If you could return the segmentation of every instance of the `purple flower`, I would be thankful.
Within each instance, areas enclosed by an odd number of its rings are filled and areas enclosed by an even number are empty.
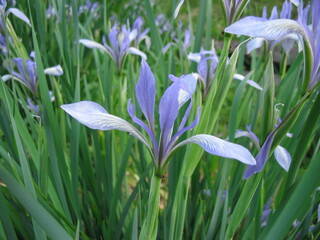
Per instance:
[[[79,42],[85,46],[92,49],[98,49],[102,50],[108,54],[109,54],[112,59],[116,65],[119,72],[121,69],[123,60],[127,53],[135,54],[140,56],[144,59],[146,59],[146,55],[138,49],[130,46],[131,41],[135,38],[137,32],[131,32],[124,27],[122,27],[121,33],[118,29],[117,25],[114,25],[110,31],[108,36],[110,44],[107,44],[105,37],[103,37],[103,45],[94,41],[85,39],[81,39]]]
[[[307,67],[311,67],[310,79],[306,79],[309,89],[313,88],[320,78],[320,74],[319,70],[320,66],[320,26],[319,22],[320,16],[320,1],[316,0],[313,0],[311,9],[311,25],[308,24],[308,18],[310,6],[303,8],[302,1],[299,5],[298,10],[298,19],[297,21],[289,19],[269,19],[254,17],[252,16],[246,17],[234,23],[225,29],[226,32],[240,35],[244,35],[256,38],[262,38],[268,40],[276,40],[278,41],[289,36],[300,39],[300,41],[304,43],[305,51],[308,51],[310,57],[306,55],[306,56],[310,62]]]
[[[37,74],[37,69],[36,62],[30,59],[24,60],[21,58],[14,58],[14,62],[17,69],[18,69],[18,73],[12,69],[10,69],[11,74],[2,77],[4,81],[6,81],[10,79],[16,80],[26,86],[31,92],[34,96],[37,95],[37,87],[38,83]],[[45,69],[43,73],[54,76],[59,76],[63,74],[63,71],[60,65],[58,65],[53,67]],[[30,57],[33,57],[34,53],[33,51],[30,55]]]
[[[204,87],[204,96],[206,96],[210,88],[214,78],[215,74],[215,72],[219,59],[214,49],[213,49],[209,51],[202,49],[200,53],[191,53],[188,55],[188,59],[192,61],[194,61],[198,63],[197,70]],[[255,82],[251,80],[247,80],[247,83],[252,86],[259,90],[263,89]],[[235,74],[233,79],[243,80],[246,78],[245,77],[239,74]]]
[[[197,78],[192,74],[181,76],[180,78],[174,77],[172,85],[167,88],[160,100],[159,107],[159,123],[161,132],[159,140],[156,140],[154,110],[155,112],[155,96],[156,92],[155,79],[148,64],[143,59],[140,71],[140,76],[136,88],[136,97],[141,110],[147,122],[144,122],[135,115],[135,107],[129,99],[128,106],[128,112],[134,123],[138,125],[147,133],[147,137],[130,123],[116,116],[109,114],[103,107],[96,103],[88,101],[84,101],[60,106],[70,115],[89,128],[103,130],[109,130],[116,129],[122,131],[128,132],[145,144],[153,157],[156,166],[158,170],[162,170],[169,159],[176,149],[188,143],[194,143],[199,145],[206,151],[215,155],[236,159],[246,164],[255,164],[255,160],[248,150],[240,145],[234,144],[210,135],[202,134],[193,136],[179,143],[177,143],[180,136],[197,125],[200,117],[199,111],[194,121],[188,127],[186,124],[190,114],[192,106],[192,96],[196,88]],[[189,101],[189,106],[188,106],[181,121],[177,127],[177,131],[173,134],[174,127],[180,108]],[[148,142],[149,137],[151,144]]]
[[[274,138],[277,131],[277,128],[269,134],[265,141],[265,142],[261,148],[260,149],[260,144],[259,139],[251,130],[249,126],[247,126],[247,131],[243,131],[239,130],[236,133],[235,138],[246,137],[250,138],[255,145],[259,149],[259,153],[256,157],[256,162],[257,164],[253,166],[248,166],[246,171],[244,175],[245,179],[247,179],[253,175],[261,171],[263,168],[269,156],[270,149]],[[275,148],[274,155],[274,156],[277,161],[282,168],[286,171],[288,171],[291,163],[291,158],[290,154],[286,149],[279,145]]]
[[[288,54],[294,45],[295,41],[298,41],[298,38],[294,35],[287,35],[289,36],[285,38],[280,41],[276,40],[270,41],[268,41],[263,38],[255,38],[247,42],[247,54],[251,53],[254,50],[261,47],[262,46],[264,42],[266,42],[268,47],[269,51],[277,44],[281,42],[282,47],[285,51]],[[280,13],[280,19],[279,16],[278,11],[276,5],[272,10],[272,12],[270,17],[269,20],[282,19],[291,19],[292,4],[286,0],[283,4],[282,9]],[[262,17],[263,19],[268,20],[267,17],[267,9],[268,8],[264,7]]]

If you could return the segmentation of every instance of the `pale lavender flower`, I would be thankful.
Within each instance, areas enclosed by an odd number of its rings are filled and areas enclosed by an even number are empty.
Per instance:
[[[98,10],[100,6],[99,2],[91,2],[91,0],[86,0],[86,3],[83,5],[79,6],[78,15],[81,15],[83,13],[87,13],[94,14],[95,19],[96,18],[98,17],[97,13],[97,9]]]
[[[272,210],[271,207],[272,200],[271,197],[265,205],[264,204],[261,220],[261,227],[265,227],[267,224],[268,218]]]
[[[10,79],[15,80],[21,83],[29,89],[34,96],[38,95],[37,94],[38,79],[37,78],[37,69],[36,62],[31,59],[24,60],[21,58],[14,58],[13,62],[18,70],[18,72],[17,72],[10,68],[9,70],[11,74],[5,75],[2,77],[4,81],[6,81]],[[63,71],[60,65],[57,65],[57,66],[45,69],[43,73],[54,76],[59,76],[63,74]],[[31,58],[34,58],[34,53],[33,51],[30,55]]]
[[[250,126],[247,126],[247,131],[238,130],[236,133],[235,138],[246,137],[250,138],[255,145],[259,150],[259,152],[257,156],[256,157],[256,163],[258,163],[254,166],[248,166],[246,171],[243,178],[247,179],[253,175],[261,171],[263,168],[268,158],[271,146],[278,126],[276,126],[276,129],[269,134],[266,139],[262,147],[260,149],[260,143],[259,139],[251,130]],[[274,155],[274,156],[276,160],[282,168],[286,171],[288,171],[291,163],[291,157],[289,152],[283,147],[279,145],[275,148]]]
[[[281,40],[289,36],[300,39],[300,41],[304,43],[305,51],[308,51],[310,57],[308,65],[311,69],[310,79],[306,79],[309,89],[313,88],[320,78],[320,26],[319,22],[320,16],[320,1],[316,0],[313,0],[311,10],[311,25],[308,25],[308,18],[310,6],[305,7],[304,9],[301,1],[298,8],[298,19],[297,21],[289,19],[279,19],[267,20],[263,18],[253,17],[252,16],[246,17],[234,23],[225,29],[226,32],[240,35],[244,35],[256,38],[263,38],[267,40]]]
[[[130,46],[131,41],[134,40],[136,33],[128,31],[124,25],[121,31],[118,30],[118,26],[114,25],[110,31],[108,35],[109,40],[110,44],[107,44],[105,37],[101,40],[103,41],[103,45],[92,40],[84,39],[78,41],[88,48],[94,49],[98,49],[102,50],[108,54],[113,60],[117,67],[118,71],[120,71],[126,54],[130,53],[141,56],[144,59],[146,59],[146,55],[138,49]]]
[[[8,52],[8,45],[5,37],[1,34],[0,35],[0,47],[3,54],[6,55]]]
[[[197,70],[204,87],[204,96],[206,96],[210,88],[214,78],[216,69],[219,59],[214,49],[210,50],[210,51],[202,49],[199,53],[191,53],[188,55],[188,59],[192,61],[194,61],[198,63]],[[255,82],[251,80],[247,80],[247,84],[248,84],[259,90],[263,89]],[[234,74],[234,79],[243,80],[245,79],[245,77],[239,74]]]
[[[160,138],[157,142],[155,131],[155,120],[154,116],[155,106],[155,96],[156,92],[154,75],[146,62],[142,59],[142,65],[140,71],[140,76],[136,88],[136,97],[141,110],[146,120],[146,123],[140,119],[135,114],[135,106],[129,99],[128,106],[128,112],[131,117],[133,122],[141,127],[147,134],[148,138],[130,123],[116,116],[109,114],[103,107],[96,103],[88,101],[83,101],[75,103],[63,105],[60,107],[70,115],[89,128],[103,130],[110,130],[114,129],[127,132],[134,136],[146,145],[152,156],[158,170],[161,171],[175,150],[180,147],[188,143],[194,143],[199,145],[206,151],[212,154],[224,157],[236,159],[246,164],[255,164],[255,160],[248,150],[240,145],[229,142],[210,135],[202,134],[192,136],[177,144],[180,136],[197,125],[200,117],[199,111],[194,121],[189,126],[185,126],[189,117],[192,106],[192,96],[195,90],[197,81],[196,77],[192,74],[186,75],[179,78],[175,78],[173,84],[167,88],[160,100],[159,109]],[[190,103],[181,121],[177,127],[177,132],[173,134],[174,127],[180,108],[189,101]],[[151,144],[148,142],[149,137]]]
[[[278,44],[280,42],[283,49],[285,50],[286,54],[289,54],[290,50],[293,48],[295,41],[298,41],[298,38],[294,35],[288,35],[290,36],[280,40],[279,42],[278,40],[268,41],[263,38],[255,38],[249,41],[248,42],[246,46],[247,46],[247,54],[251,53],[254,50],[263,46],[263,43],[265,42],[267,43],[268,51],[272,50],[274,46]],[[282,7],[280,14],[279,15],[278,10],[276,6],[273,8],[269,20],[282,19],[291,19],[292,4],[286,0],[283,4]],[[262,17],[263,19],[268,20],[267,17],[267,9],[268,8],[264,7]]]
[[[11,13],[21,20],[28,24],[30,26],[31,26],[30,21],[26,15],[18,9],[16,8],[10,8],[6,10],[7,5],[7,1],[5,0],[0,0],[0,16],[3,15],[7,16],[8,15]],[[3,30],[4,28],[4,23],[2,21],[2,17],[0,17],[0,26]]]
[[[134,41],[134,46],[137,47],[141,41],[145,40],[145,42],[148,50],[149,49],[150,49],[151,42],[149,37],[147,36],[148,32],[149,34],[150,28],[143,29],[144,21],[142,17],[138,17],[134,22],[132,28],[132,33],[135,34]]]

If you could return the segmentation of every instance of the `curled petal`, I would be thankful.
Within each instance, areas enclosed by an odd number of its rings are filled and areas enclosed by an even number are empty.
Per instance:
[[[103,107],[98,104],[94,102],[88,101],[80,101],[80,102],[69,104],[62,105],[61,108],[65,111],[71,116],[84,125],[90,128],[100,130],[113,130],[113,129],[122,131],[127,132],[139,139],[141,141],[149,148],[149,146],[147,142],[141,133],[133,126],[129,123],[123,119],[113,115],[109,114]]]
[[[282,19],[268,20],[261,18],[249,16],[242,19],[234,23],[225,29],[225,33],[226,32],[239,35],[244,35],[252,37],[258,37],[263,38],[269,40],[279,40],[289,34],[293,33],[300,34],[305,36],[305,33],[303,27],[299,25],[296,21],[288,19]]]
[[[199,53],[189,53],[187,57],[189,60],[199,63],[201,59],[201,54]]]
[[[274,155],[275,158],[279,164],[284,170],[288,172],[291,162],[291,156],[289,152],[286,149],[279,145],[275,148]]]
[[[44,73],[50,75],[55,76],[59,76],[63,75],[63,70],[61,66],[59,65],[56,66],[44,69]]]
[[[247,42],[246,49],[246,53],[249,54],[254,50],[260,48],[263,44],[264,40],[265,42],[264,38],[255,38]]]
[[[30,21],[26,15],[18,9],[16,8],[9,8],[6,13],[8,14],[11,13],[21,20],[28,24],[30,26],[31,26]]]
[[[107,51],[105,47],[101,44],[91,40],[85,39],[80,39],[79,42],[80,43],[84,45],[86,47],[92,49],[99,49],[105,51]]]
[[[174,149],[176,149],[188,143],[193,143],[197,144],[203,148],[208,153],[222,157],[230,158],[235,159],[243,163],[251,165],[257,164],[254,158],[248,150],[244,147],[240,145],[229,142],[213,136],[204,134],[200,134],[191,137],[183,141],[177,145]]]
[[[127,50],[132,54],[137,55],[142,57],[142,59],[147,60],[147,57],[145,53],[134,47],[131,47]]]

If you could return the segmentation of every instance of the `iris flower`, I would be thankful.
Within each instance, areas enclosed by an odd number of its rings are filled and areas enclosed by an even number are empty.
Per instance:
[[[16,80],[21,83],[29,89],[33,95],[37,95],[37,84],[38,86],[37,73],[36,62],[31,59],[24,60],[21,58],[14,58],[14,62],[18,70],[18,72],[17,72],[12,69],[10,69],[11,74],[5,75],[1,78],[5,81],[9,80],[10,79]],[[47,68],[44,71],[45,74],[55,76],[59,76],[63,74],[63,71],[60,65],[58,65],[53,67]],[[34,52],[33,52],[29,55],[32,57],[34,56]]]
[[[263,168],[268,158],[268,157],[270,150],[276,131],[271,132],[262,147],[260,149],[260,143],[259,139],[251,130],[249,126],[247,126],[247,131],[243,131],[239,130],[236,133],[235,138],[246,137],[250,138],[255,145],[259,150],[259,152],[256,158],[257,165],[253,166],[248,166],[246,171],[244,175],[245,179],[251,178],[250,177],[254,174],[260,172]],[[291,163],[291,157],[289,152],[283,147],[279,145],[275,148],[274,155],[274,156],[276,160],[282,168],[286,171],[288,171]]]
[[[199,53],[189,53],[188,58],[189,60],[194,61],[198,63],[197,70],[204,87],[204,96],[206,96],[209,90],[214,78],[217,65],[219,61],[219,59],[214,49],[209,51],[207,50],[202,49]],[[251,80],[247,80],[247,83],[255,88],[259,90],[263,89],[255,82]],[[234,74],[234,79],[243,80],[245,79],[245,77],[239,74]]]
[[[264,18],[249,16],[242,19],[234,23],[225,29],[225,32],[240,35],[244,35],[256,38],[263,38],[267,40],[281,40],[291,35],[294,35],[300,39],[300,41],[304,43],[305,52],[307,52],[306,59],[310,63],[306,63],[310,69],[310,78],[306,79],[306,84],[311,90],[319,80],[320,76],[319,67],[320,69],[320,1],[316,0],[312,0],[311,11],[311,25],[308,24],[308,17],[310,8],[310,4],[304,9],[301,1],[298,7],[298,20],[284,19],[278,19],[268,20]]]
[[[102,50],[108,54],[113,60],[117,67],[118,71],[121,69],[124,58],[128,52],[130,53],[138,55],[145,59],[146,59],[146,55],[138,49],[134,47],[130,47],[130,43],[136,38],[137,34],[136,30],[130,31],[125,27],[122,27],[121,31],[118,30],[118,26],[115,24],[110,31],[108,36],[110,44],[111,45],[107,44],[105,37],[101,40],[103,41],[103,45],[92,40],[84,39],[79,40],[80,43],[89,48],[94,49],[98,49]]]
[[[226,23],[228,25],[238,20],[245,7],[248,3],[251,0],[219,0],[222,7]]]
[[[192,96],[196,88],[197,78],[192,74],[173,79],[175,81],[167,89],[161,98],[159,105],[159,123],[161,132],[159,141],[157,141],[155,131],[155,117],[154,119],[156,89],[154,76],[146,61],[142,60],[142,65],[140,71],[140,76],[136,88],[136,96],[141,110],[147,122],[144,122],[135,115],[135,106],[129,99],[128,106],[128,112],[133,122],[141,127],[147,133],[145,135],[130,123],[123,119],[109,113],[101,106],[95,102],[87,101],[82,101],[70,104],[62,105],[61,108],[74,118],[89,128],[101,130],[110,130],[115,129],[129,133],[146,145],[154,160],[157,170],[161,172],[175,150],[188,143],[194,143],[199,145],[207,152],[218,156],[236,159],[246,164],[255,164],[255,160],[249,151],[240,145],[229,142],[210,135],[202,134],[194,135],[179,143],[178,142],[180,136],[197,125],[200,117],[199,110],[195,119],[189,126],[185,126],[189,117],[192,106]],[[190,102],[179,125],[177,125],[177,132],[173,134],[174,127],[180,108],[188,102]]]
[[[279,43],[279,41],[275,40],[271,41],[267,41],[263,38],[255,38],[247,42],[247,54],[248,54],[254,50],[261,47],[262,46],[264,42],[266,42],[269,50],[271,50],[275,45]],[[286,38],[281,40],[281,45],[284,50],[285,50],[286,54],[288,54],[294,45],[295,41],[299,40],[298,39],[295,35],[290,35]],[[282,9],[280,13],[280,19],[291,19],[292,6],[291,2],[285,1],[283,4]],[[267,20],[272,20],[279,19],[279,15],[276,5],[272,10],[271,15],[269,19],[267,19],[267,9],[268,8],[264,7],[262,17],[263,18]]]

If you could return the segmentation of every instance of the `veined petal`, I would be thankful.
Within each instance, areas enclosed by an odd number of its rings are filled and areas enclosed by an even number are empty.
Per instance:
[[[11,13],[16,16],[16,17],[20,19],[26,23],[30,26],[31,26],[30,21],[26,15],[18,9],[16,8],[9,8],[6,13],[8,14]]]
[[[180,88],[179,94],[178,97],[179,104],[179,108],[191,98],[195,91],[197,82],[197,76],[199,75],[193,74],[187,74],[189,75],[184,75],[180,77],[178,81],[179,81],[183,82],[186,87],[186,88],[184,87]]]
[[[134,136],[144,143],[148,148],[150,148],[147,142],[141,133],[133,126],[129,123],[123,119],[113,115],[109,114],[103,107],[98,104],[94,102],[88,101],[80,101],[80,102],[69,104],[62,105],[61,108],[65,111],[71,116],[84,125],[90,128],[100,130],[113,130],[113,129],[122,131],[127,132]]]
[[[55,76],[59,76],[63,75],[63,70],[61,66],[59,65],[54,66],[49,68],[44,69],[44,73],[50,75]]]
[[[173,150],[184,145],[188,143],[193,143],[197,144],[203,148],[208,153],[222,157],[230,158],[235,159],[243,163],[251,165],[257,164],[254,158],[248,150],[244,147],[240,145],[229,142],[213,136],[204,134],[200,134],[191,137],[183,141],[177,145],[176,146]]]
[[[147,57],[145,53],[134,47],[130,47],[128,51],[132,54],[137,55],[142,57],[142,59],[147,60]]]
[[[292,2],[295,6],[299,6],[300,2],[300,0],[290,0],[290,2]]]
[[[180,1],[177,6],[174,12],[174,19],[176,19],[176,17],[177,17],[181,7],[184,2],[184,0],[180,0]]]
[[[106,48],[101,44],[91,40],[85,39],[80,39],[79,42],[80,43],[84,45],[86,47],[92,49],[99,49],[107,52]]]
[[[238,139],[236,138],[246,137],[250,138],[257,148],[260,149],[259,140],[257,136],[251,131],[247,131],[237,130],[235,134],[235,138]]]
[[[194,61],[198,63],[200,62],[201,58],[201,54],[199,53],[189,53],[187,57],[189,60]]]
[[[305,34],[302,26],[293,20],[287,19],[282,19],[268,20],[261,18],[249,16],[242,19],[234,23],[225,29],[225,33],[226,32],[239,35],[244,35],[252,37],[260,37],[269,40],[279,40],[289,34],[293,33],[300,34],[305,36]]]
[[[275,158],[279,164],[284,170],[288,172],[291,162],[291,156],[289,152],[283,147],[279,145],[275,148],[274,155]]]
[[[145,60],[143,59],[141,64],[139,80],[136,86],[136,95],[139,105],[151,128],[152,129],[154,129],[154,114],[155,96],[156,92],[155,85],[155,79],[153,74],[149,66]]]

